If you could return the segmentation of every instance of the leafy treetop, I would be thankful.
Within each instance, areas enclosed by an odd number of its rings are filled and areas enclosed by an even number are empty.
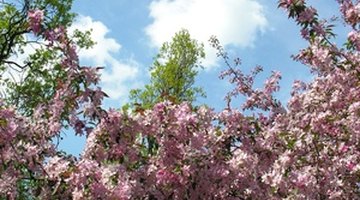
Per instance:
[[[148,109],[153,107],[155,104],[165,100],[170,100],[176,103],[178,103],[186,101],[190,103],[195,102],[197,95],[204,97],[205,94],[202,88],[194,86],[196,76],[198,73],[198,69],[202,67],[200,64],[200,60],[205,57],[203,44],[199,44],[196,40],[191,39],[189,32],[184,29],[176,33],[171,42],[165,42],[162,46],[159,53],[156,57],[153,65],[150,69],[151,73],[150,83],[146,85],[143,90],[139,89],[133,90],[130,93],[130,99],[136,104],[140,104],[142,108]]]

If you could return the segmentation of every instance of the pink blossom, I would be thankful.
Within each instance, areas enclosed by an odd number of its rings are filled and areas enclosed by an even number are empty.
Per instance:
[[[360,33],[357,31],[351,31],[348,35],[348,40],[353,43],[357,51],[360,51]]]
[[[29,10],[28,13],[30,27],[32,31],[36,34],[39,34],[41,31],[41,24],[43,20],[44,16],[44,12],[41,10],[35,9],[37,10]]]
[[[132,193],[130,184],[126,182],[122,182],[114,189],[112,195],[109,197],[113,197],[114,199],[125,200],[131,199],[131,193]]]
[[[353,171],[355,169],[356,165],[354,162],[351,161],[347,163],[346,167],[351,171]]]
[[[299,16],[298,20],[303,23],[308,22],[306,23],[312,22],[314,17],[316,14],[316,10],[314,8],[310,7],[311,8],[307,8],[299,14]]]
[[[56,156],[52,158],[51,158],[46,165],[45,168],[46,171],[49,176],[49,178],[54,179],[60,179],[60,175],[66,171],[67,169],[68,171],[68,167],[70,163],[70,162],[60,157]]]
[[[156,174],[157,184],[164,185],[166,185],[174,183],[178,181],[178,176],[173,173],[168,171],[169,170],[163,169],[159,169],[161,170],[158,170]]]

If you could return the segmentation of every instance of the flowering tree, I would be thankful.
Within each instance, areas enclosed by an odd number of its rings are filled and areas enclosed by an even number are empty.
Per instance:
[[[81,134],[85,131],[90,131],[93,125],[88,122],[96,123],[102,96],[105,94],[98,88],[91,89],[90,85],[98,82],[97,68],[80,67],[76,51],[76,47],[88,47],[92,43],[86,39],[86,35],[76,32],[74,37],[69,37],[65,29],[70,26],[74,14],[69,13],[72,1],[25,1],[1,1],[1,16],[0,20],[1,34],[0,70],[2,74],[10,69],[16,69],[25,72],[26,80],[18,82],[1,77],[1,81],[8,88],[6,96],[0,99],[0,149],[1,154],[0,169],[0,197],[7,199],[31,199],[38,196],[43,188],[53,187],[46,177],[46,172],[44,168],[45,160],[61,153],[52,142],[54,138],[59,137],[61,129],[66,126],[74,127],[76,133]],[[14,54],[21,54],[25,45],[35,43],[39,46],[33,54],[23,64],[10,60]],[[80,112],[84,112],[84,117],[80,116]],[[31,38],[27,41],[26,34]]]
[[[340,48],[331,42],[334,37],[331,24],[318,18],[316,9],[308,6],[304,0],[280,0],[279,6],[287,11],[289,16],[299,24],[302,36],[310,44],[294,58],[310,67],[315,77],[311,83],[296,82],[286,109],[272,94],[279,89],[278,81],[281,77],[277,71],[272,74],[261,89],[254,89],[253,84],[254,76],[261,70],[257,68],[249,76],[237,69],[238,59],[233,65],[217,40],[212,37],[211,42],[225,62],[228,68],[221,76],[234,84],[235,88],[227,97],[228,102],[237,95],[243,95],[248,98],[241,108],[233,107],[229,103],[227,108],[218,113],[206,107],[192,109],[188,103],[176,104],[167,101],[156,104],[152,109],[133,114],[122,113],[113,109],[102,111],[100,105],[103,94],[100,89],[91,89],[99,80],[95,68],[79,67],[71,42],[67,40],[65,29],[54,36],[44,38],[54,45],[58,45],[64,56],[62,65],[69,79],[58,85],[54,96],[50,101],[35,108],[33,114],[25,117],[18,114],[17,109],[1,104],[0,109],[0,156],[0,194],[5,199],[18,197],[16,183],[20,180],[31,180],[28,190],[31,195],[43,199],[359,199],[360,195],[358,184],[360,180],[360,49],[359,25],[360,19],[360,3],[349,0],[338,1],[343,21],[351,28],[345,48]],[[59,121],[67,104],[70,123],[76,130],[87,130],[87,144],[79,160],[59,154],[50,139],[59,133],[62,125]],[[29,13],[29,22],[32,31],[37,35],[37,28],[41,23]],[[79,79],[86,80],[80,92],[72,87],[72,82]],[[152,136],[155,140],[151,146],[141,140],[145,136]],[[263,111],[249,116],[242,114],[242,110],[259,110]],[[88,120],[97,119],[92,126]],[[84,117],[76,117],[83,110]]]

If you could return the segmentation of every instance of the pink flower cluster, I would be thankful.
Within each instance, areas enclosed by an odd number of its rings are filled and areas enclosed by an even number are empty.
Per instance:
[[[357,0],[354,4],[352,0],[339,0],[340,4],[341,4],[340,11],[341,11],[346,22],[350,24],[351,26],[355,28],[359,23],[360,19],[360,2],[358,1]]]
[[[39,34],[41,31],[41,24],[44,18],[44,14],[42,10],[35,9],[37,10],[32,10],[28,11],[28,15],[30,28],[35,34]]]

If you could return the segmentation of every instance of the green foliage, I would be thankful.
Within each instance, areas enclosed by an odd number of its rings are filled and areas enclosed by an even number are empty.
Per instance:
[[[75,30],[73,35],[74,41],[78,46],[78,47],[86,49],[92,48],[91,47],[96,44],[94,43],[96,42],[92,41],[90,37],[91,33],[92,30],[87,30],[89,31],[82,32],[78,30]]]
[[[37,106],[41,103],[45,104],[52,99],[58,85],[64,83],[66,79],[65,74],[65,69],[61,65],[63,55],[60,49],[55,46],[50,47],[43,43],[41,34],[46,30],[51,30],[59,27],[63,27],[65,31],[71,25],[74,20],[75,14],[71,12],[71,8],[73,0],[23,0],[19,1],[6,1],[0,2],[0,84],[4,89],[2,91],[7,103],[14,106],[18,107],[22,114],[29,116]],[[41,32],[39,36],[34,36],[30,34],[29,25],[27,21],[27,14],[29,10],[34,10],[37,9],[44,11],[44,18],[42,24]],[[90,38],[90,31],[82,32],[75,30],[73,34],[66,36],[80,48],[89,48],[95,44]],[[24,46],[31,45],[36,47],[35,53],[28,56],[23,63],[9,59],[10,56],[18,55],[24,58]],[[16,80],[10,76],[4,77],[5,72],[9,72],[11,70],[23,75],[21,80]],[[77,82],[75,85],[81,84]]]
[[[198,73],[198,68],[203,68],[200,64],[200,59],[204,58],[205,56],[203,44],[199,44],[196,40],[191,39],[189,32],[184,29],[175,34],[175,35],[170,43],[166,42],[162,46],[159,53],[156,57],[152,67],[150,67],[151,75],[150,82],[143,90],[139,89],[133,90],[130,91],[130,98],[133,105],[137,105],[145,109],[149,109],[155,104],[162,101],[167,100],[173,101],[174,103],[178,103],[186,101],[190,103],[194,102],[197,96],[205,97],[205,93],[203,92],[202,88],[193,86],[195,82],[195,78]]]
[[[0,3],[0,34],[1,32],[0,39],[0,65],[3,72],[4,68],[2,65],[4,60],[8,58],[17,44],[23,44],[24,41],[23,34],[27,32],[26,17],[25,9],[19,10],[12,4],[8,4]]]

